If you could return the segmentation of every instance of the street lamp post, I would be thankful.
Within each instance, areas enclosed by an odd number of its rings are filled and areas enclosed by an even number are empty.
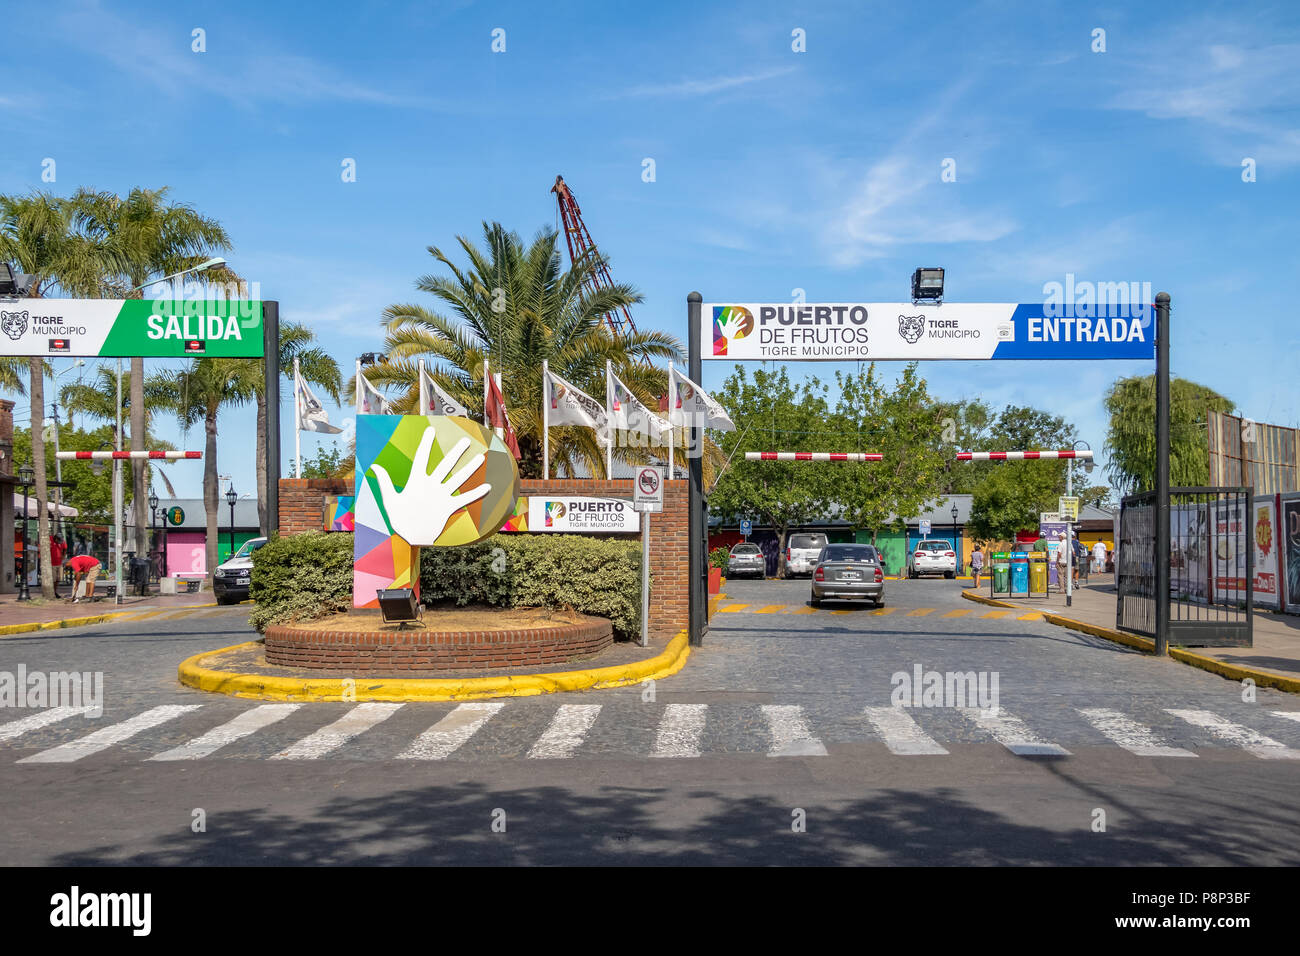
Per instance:
[[[238,496],[234,490],[232,484],[225,496],[230,508],[230,556],[233,556],[235,552],[234,539],[234,511]]]
[[[150,508],[150,529],[153,534],[153,545],[156,550],[159,547],[158,542],[157,519],[157,511],[159,503],[159,499],[155,492],[151,489],[147,500]],[[167,576],[163,567],[163,577]],[[165,553],[162,560],[165,562]]]
[[[958,557],[957,563],[960,565],[960,554],[961,550],[959,544],[957,523],[958,513],[958,509],[955,502],[950,511],[953,525],[953,541],[954,549]],[[955,571],[954,577],[960,576]]]
[[[1066,542],[1066,607],[1072,607],[1073,585],[1073,547],[1074,533],[1073,528],[1074,522],[1067,521]],[[1073,458],[1068,461],[1067,472],[1067,497],[1073,497],[1072,483],[1074,460]],[[1090,446],[1088,442],[1080,440],[1074,442],[1072,446],[1075,450],[1080,450],[1080,446],[1090,451]],[[1093,466],[1090,459],[1086,464],[1086,471],[1091,472]]]
[[[34,480],[34,471],[29,465],[23,465],[19,472],[20,484],[23,488],[23,519],[22,550],[21,554],[22,566],[18,601],[30,601],[28,551],[28,496],[30,487]]]

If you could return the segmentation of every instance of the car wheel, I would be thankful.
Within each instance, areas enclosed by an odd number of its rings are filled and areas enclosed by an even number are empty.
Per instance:
[[[810,598],[809,602],[812,607],[816,608],[821,606],[821,600],[814,593]]]
[[[874,602],[874,608],[882,608],[885,603],[883,596],[882,598],[878,599]]]
[[[955,572],[950,571],[944,573],[945,579],[955,579]]]

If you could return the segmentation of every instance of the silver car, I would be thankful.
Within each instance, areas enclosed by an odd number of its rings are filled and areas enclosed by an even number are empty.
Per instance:
[[[734,578],[744,575],[749,575],[761,578],[765,577],[766,569],[766,559],[758,545],[750,543],[738,543],[731,550],[728,557],[727,570],[727,578]]]
[[[877,608],[884,605],[884,575],[879,552],[871,544],[828,544],[821,552],[812,575],[810,603],[816,608],[824,600],[872,600]]]

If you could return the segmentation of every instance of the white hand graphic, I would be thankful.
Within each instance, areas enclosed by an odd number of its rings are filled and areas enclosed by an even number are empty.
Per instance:
[[[742,336],[744,332],[744,313],[734,309],[726,309],[718,322],[719,330],[726,339],[730,341]]]
[[[447,476],[470,445],[470,438],[462,438],[441,461],[430,475],[427,471],[436,429],[430,428],[424,432],[412,463],[412,470],[407,483],[401,492],[397,492],[387,471],[377,464],[372,467],[392,530],[412,545],[433,545],[454,513],[491,492],[490,483],[484,483],[462,494],[455,493],[485,461],[485,452],[475,456],[448,481]]]

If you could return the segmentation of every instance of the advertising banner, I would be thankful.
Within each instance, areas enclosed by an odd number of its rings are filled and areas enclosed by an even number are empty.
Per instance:
[[[1154,359],[1154,329],[1150,308],[1113,305],[1095,307],[1002,303],[950,303],[930,306],[896,303],[704,303],[701,313],[702,358],[718,360],[835,361],[1022,359]]]
[[[1280,534],[1280,553],[1282,564],[1282,572],[1285,584],[1284,598],[1286,611],[1292,613],[1300,613],[1300,493],[1281,495]]]
[[[263,309],[260,300],[194,300],[40,299],[0,299],[0,356],[53,356],[166,358],[187,356],[255,358],[263,356]]]
[[[1213,507],[1213,533],[1214,547],[1213,584],[1215,601],[1245,601],[1247,586],[1247,547],[1250,540],[1246,533],[1248,527],[1249,503],[1243,498],[1215,503]]]
[[[1253,502],[1253,526],[1251,530],[1254,550],[1254,602],[1256,606],[1281,609],[1281,581],[1278,571],[1279,565],[1278,556],[1280,540],[1275,499],[1272,495],[1255,498]]]
[[[1170,557],[1170,592],[1181,599],[1205,603],[1208,599],[1207,593],[1209,536],[1206,525],[1206,507],[1200,504],[1172,505],[1170,511],[1171,552]]]
[[[500,529],[505,532],[554,533],[638,533],[640,529],[640,516],[629,499],[560,495],[521,497],[516,505],[514,514]]]

